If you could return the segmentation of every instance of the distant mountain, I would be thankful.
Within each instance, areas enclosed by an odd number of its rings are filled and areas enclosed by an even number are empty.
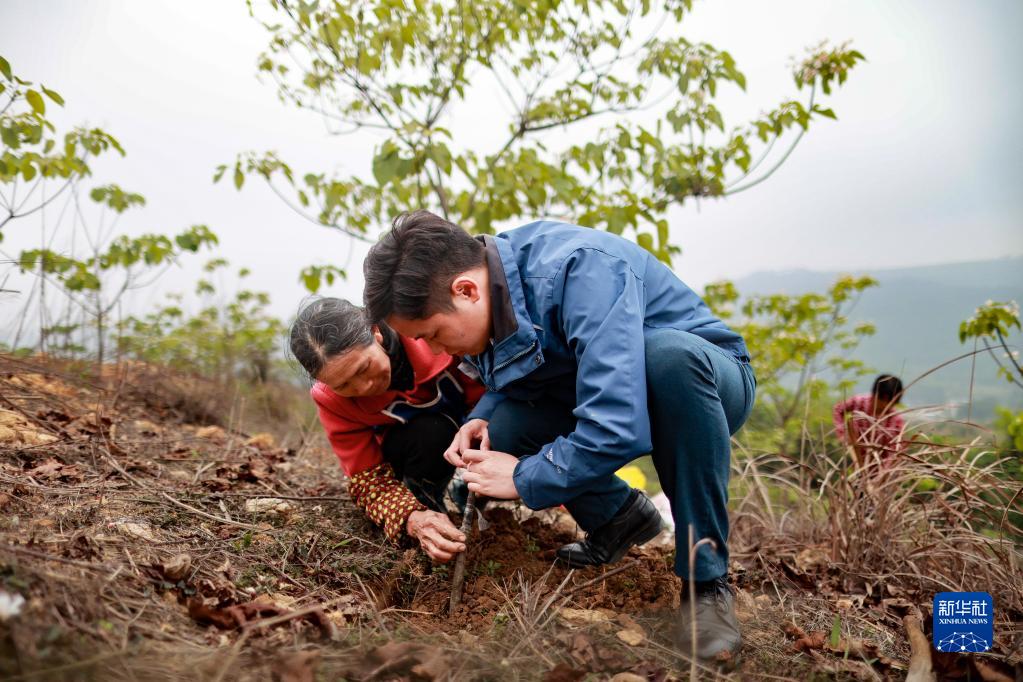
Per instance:
[[[876,325],[877,333],[863,342],[854,352],[855,356],[879,372],[898,374],[906,384],[933,368],[973,349],[973,344],[961,345],[958,338],[959,323],[972,315],[977,307],[988,300],[1015,300],[1023,305],[1023,256],[996,260],[892,269],[853,271],[848,274],[869,275],[881,282],[879,286],[865,292],[850,316],[854,322],[869,321]],[[967,414],[972,382],[972,415],[975,420],[988,420],[997,404],[1023,409],[1023,392],[997,375],[994,363],[987,354],[977,356],[975,366],[970,359],[961,360],[926,376],[908,390],[906,403],[913,406],[958,404],[953,413],[961,417]],[[791,270],[757,273],[737,280],[736,285],[742,294],[799,293],[825,290],[842,273]],[[872,377],[868,377],[859,388],[867,392]]]

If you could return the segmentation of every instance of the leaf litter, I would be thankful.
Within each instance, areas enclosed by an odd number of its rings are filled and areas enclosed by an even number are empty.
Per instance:
[[[288,448],[290,423],[247,434],[228,423],[212,423],[210,391],[141,366],[127,367],[128,376],[98,386],[53,361],[28,361],[0,355],[0,594],[5,605],[0,625],[0,677],[31,674],[128,679],[158,670],[167,678],[309,680],[326,678],[422,680],[520,678],[570,681],[592,676],[621,681],[684,679],[690,663],[671,641],[682,592],[670,537],[630,551],[625,570],[569,571],[553,563],[553,550],[579,535],[565,512],[534,512],[506,502],[487,509],[488,526],[470,544],[463,602],[454,614],[446,613],[451,581],[445,566],[433,565],[416,549],[390,546],[348,499],[344,479],[325,443],[305,438]],[[741,669],[706,673],[734,679],[822,674],[855,679],[903,679],[910,656],[900,618],[927,605],[916,595],[877,595],[845,591],[822,546],[772,552],[772,562],[735,552],[732,571],[745,647]],[[975,664],[953,655],[935,661],[935,668],[954,678],[997,679],[1010,668],[995,657]],[[202,405],[188,403],[189,391],[204,396]]]

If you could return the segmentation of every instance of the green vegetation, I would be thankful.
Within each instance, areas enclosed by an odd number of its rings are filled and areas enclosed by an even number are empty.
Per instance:
[[[779,168],[813,122],[836,115],[816,101],[842,83],[863,56],[847,46],[816,45],[794,67],[792,80],[805,99],[787,99],[751,122],[731,127],[715,103],[720,87],[746,88],[746,80],[729,52],[681,36],[692,0],[666,3],[599,1],[453,4],[436,0],[416,0],[413,11],[389,0],[358,5],[269,1],[269,17],[260,17],[271,36],[268,50],[259,58],[259,72],[274,83],[282,101],[319,112],[333,133],[371,131],[384,137],[362,172],[345,176],[313,171],[298,174],[276,151],[244,153],[216,170],[215,181],[229,175],[238,190],[252,175],[265,181],[302,217],[356,239],[371,241],[400,211],[428,208],[478,234],[542,216],[569,216],[573,222],[628,236],[669,264],[680,248],[671,242],[666,214],[673,205],[731,195],[761,183]],[[494,120],[490,146],[468,149],[457,133],[458,112],[474,99],[492,98],[491,85],[514,113]],[[314,269],[303,280],[312,291],[317,288]],[[797,131],[785,145],[774,144],[789,131]]]

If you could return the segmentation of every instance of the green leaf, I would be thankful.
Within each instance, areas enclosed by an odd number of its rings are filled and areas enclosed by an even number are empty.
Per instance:
[[[654,252],[654,242],[653,238],[650,234],[646,233],[641,233],[637,235],[637,243],[644,249],[650,252]]]
[[[321,280],[318,272],[310,272],[308,271],[302,274],[302,280],[303,284],[308,291],[315,294],[318,290],[320,288]]]
[[[40,94],[34,90],[30,89],[26,91],[25,98],[37,114],[41,115],[45,114],[45,102]]]
[[[840,616],[836,614],[832,626],[830,636],[830,644],[831,648],[836,649],[838,648],[840,642],[841,626]]]
[[[239,166],[236,166],[234,172],[233,178],[236,189],[240,190],[243,185],[245,177]]]
[[[46,86],[41,86],[43,93],[47,95],[50,99],[60,106],[64,106],[65,103],[63,98],[56,92],[45,87]]]
[[[0,55],[0,74],[2,74],[7,81],[12,81],[13,79],[11,68],[8,61]]]

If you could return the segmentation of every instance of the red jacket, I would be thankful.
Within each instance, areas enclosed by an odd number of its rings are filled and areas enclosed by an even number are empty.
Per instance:
[[[310,392],[317,405],[320,420],[333,449],[350,480],[349,492],[354,502],[365,510],[373,521],[383,525],[387,537],[396,540],[404,530],[408,515],[414,511],[425,509],[406,486],[396,479],[392,468],[383,459],[381,445],[388,426],[401,421],[398,408],[404,404],[425,406],[439,397],[438,379],[448,373],[464,391],[466,414],[484,393],[485,388],[459,370],[460,359],[446,354],[434,355],[424,341],[400,337],[414,375],[413,388],[407,391],[389,391],[377,396],[354,398],[341,397],[321,382],[316,382]]]

